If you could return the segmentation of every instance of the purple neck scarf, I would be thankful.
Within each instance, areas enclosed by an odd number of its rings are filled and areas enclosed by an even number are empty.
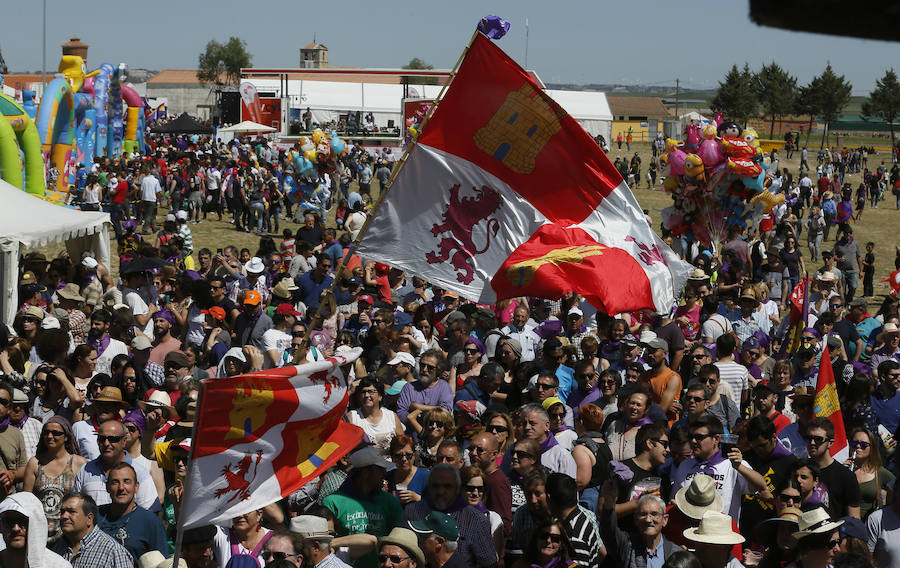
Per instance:
[[[545,452],[554,446],[558,445],[558,442],[552,433],[548,431],[548,436],[546,440],[540,444],[541,446],[542,453]]]
[[[715,479],[716,472],[714,467],[727,460],[722,455],[720,450],[716,450],[718,451],[705,462],[698,462],[700,472],[709,475]]]
[[[97,350],[98,356],[103,354],[108,347],[111,341],[111,337],[107,334],[98,339],[89,339],[88,342],[93,348]]]
[[[10,423],[10,420],[8,416],[1,422],[0,423],[0,432],[2,432],[6,430]]]

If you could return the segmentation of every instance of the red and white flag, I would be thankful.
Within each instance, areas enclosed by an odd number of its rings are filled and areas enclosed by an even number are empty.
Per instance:
[[[184,528],[213,524],[228,524],[233,517],[267,505],[289,495],[320,474],[353,449],[362,439],[362,429],[342,421],[348,402],[348,385],[340,366],[352,364],[362,351],[357,348],[352,351],[321,361],[233,377],[206,380],[197,415],[196,434],[193,439],[190,478],[190,494],[185,501]]]
[[[834,423],[834,440],[829,450],[830,455],[842,464],[849,456],[849,446],[841,410],[827,343],[820,359],[814,403],[814,412],[816,416],[829,418]]]
[[[358,247],[361,255],[419,275],[444,288],[481,303],[493,303],[496,299],[529,295],[555,298],[570,290],[585,295],[595,306],[609,313],[649,308],[668,313],[691,271],[651,230],[634,196],[612,164],[590,135],[550,97],[528,74],[490,40],[478,33],[456,74],[369,225]]]

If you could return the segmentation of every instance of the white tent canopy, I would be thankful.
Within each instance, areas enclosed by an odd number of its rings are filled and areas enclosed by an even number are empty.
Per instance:
[[[264,133],[277,131],[272,127],[247,120],[231,126],[218,129],[217,132],[229,132],[233,133],[256,132],[264,132]]]
[[[18,306],[19,257],[27,253],[29,248],[42,246],[64,240],[71,259],[78,259],[83,251],[92,251],[96,259],[106,266],[110,266],[109,214],[100,212],[82,212],[52,204],[18,189],[0,179],[0,201],[4,205],[0,210],[0,277],[3,281],[4,292],[0,300],[0,309],[6,323],[11,324]]]
[[[314,122],[321,124],[337,120],[342,113],[360,111],[373,114],[376,124],[383,127],[392,119],[395,126],[402,127],[401,104],[404,95],[402,84],[362,83],[304,80],[288,80],[289,104],[291,108],[310,109]],[[601,134],[609,141],[613,118],[605,93],[593,91],[546,90],[548,94],[555,100],[593,136]],[[246,79],[255,85],[258,91],[274,93],[282,97],[280,80],[251,77]],[[409,97],[435,99],[442,88],[436,85],[409,85]]]

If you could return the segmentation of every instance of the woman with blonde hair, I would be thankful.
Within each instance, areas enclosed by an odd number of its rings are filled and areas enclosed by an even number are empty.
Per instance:
[[[443,407],[437,407],[423,412],[417,409],[409,413],[408,420],[410,426],[416,434],[418,441],[415,447],[416,459],[416,465],[423,468],[430,469],[437,463],[436,454],[442,441],[455,437],[455,425],[453,415]]]
[[[30,365],[29,357],[32,346],[28,339],[15,338],[10,341],[8,346],[0,352],[0,370],[6,375],[7,379],[13,386],[21,389],[28,393],[31,389],[23,388]]]

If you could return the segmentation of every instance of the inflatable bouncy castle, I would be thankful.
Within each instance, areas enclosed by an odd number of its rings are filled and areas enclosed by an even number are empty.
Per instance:
[[[39,106],[34,106],[34,91],[23,91],[23,106],[7,96],[0,100],[0,113],[6,120],[0,119],[0,177],[17,187],[56,203],[64,204],[69,186],[74,184],[78,164],[89,164],[97,156],[119,157],[124,152],[143,151],[144,114],[142,97],[127,83],[128,66],[121,62],[117,67],[105,62],[98,69],[88,73],[86,67],[87,45],[74,38],[63,47],[63,55],[56,75],[45,87]],[[45,170],[52,167],[58,171],[55,186],[46,188]]]

